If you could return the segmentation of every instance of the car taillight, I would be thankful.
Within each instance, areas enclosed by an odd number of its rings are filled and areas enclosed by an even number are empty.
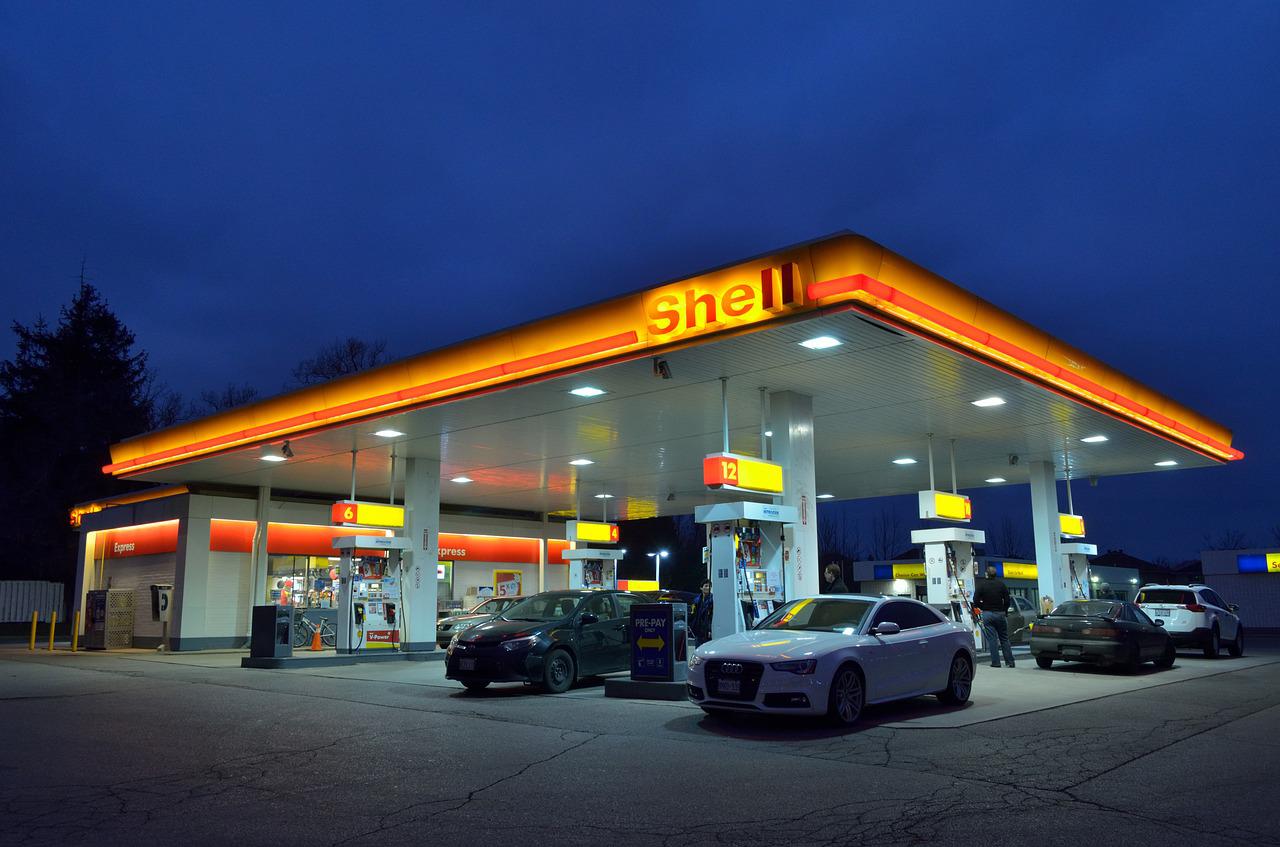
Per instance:
[[[1206,607],[1198,603],[1191,603],[1183,606],[1186,610],[1197,613],[1202,613],[1206,611]]]
[[[1049,625],[1037,623],[1034,627],[1034,634],[1061,634],[1062,628],[1058,626]]]
[[[1081,634],[1087,636],[1110,637],[1115,637],[1119,635],[1119,630],[1107,627],[1091,627],[1082,629]]]

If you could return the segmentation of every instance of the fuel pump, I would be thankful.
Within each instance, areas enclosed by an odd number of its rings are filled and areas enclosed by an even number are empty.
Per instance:
[[[405,619],[402,602],[401,573],[402,551],[408,548],[407,539],[382,536],[343,536],[333,539],[333,545],[340,553],[339,576],[339,615],[337,648],[339,653],[356,653],[375,650],[399,650]]]
[[[701,505],[695,511],[695,521],[706,525],[708,534],[708,569],[716,602],[712,626],[712,637],[717,638],[743,631],[785,602],[784,573],[785,525],[800,522],[796,507],[748,502]],[[736,602],[725,602],[726,598],[733,598]]]
[[[950,619],[968,626],[973,627],[972,598],[976,580],[977,560],[973,550],[974,545],[985,543],[984,531],[957,527],[912,530],[911,537],[913,544],[923,545],[924,549],[927,603],[935,607]]]
[[[612,589],[616,587],[617,561],[621,559],[623,554],[621,550],[580,548],[563,551],[562,556],[568,563],[568,587],[572,590],[588,588]]]
[[[1059,543],[1058,552],[1064,559],[1070,579],[1072,593],[1075,599],[1090,599],[1092,594],[1092,585],[1089,572],[1089,561],[1088,556],[1097,556],[1097,545],[1084,543]]]

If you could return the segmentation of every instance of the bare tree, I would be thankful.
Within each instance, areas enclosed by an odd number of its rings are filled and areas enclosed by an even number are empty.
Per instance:
[[[842,565],[857,560],[860,551],[861,543],[859,528],[838,505],[819,507],[817,511],[819,559],[823,561],[838,560]]]
[[[1205,549],[1214,550],[1230,550],[1247,548],[1251,546],[1247,535],[1239,529],[1221,530],[1216,537],[1212,537],[1209,533],[1205,533],[1204,538]]]
[[[870,536],[868,540],[868,552],[872,560],[886,560],[892,557],[906,545],[908,538],[906,525],[899,511],[883,504],[872,520]]]
[[[258,390],[251,385],[245,384],[237,385],[233,383],[229,383],[221,389],[203,391],[197,401],[193,402],[189,408],[188,417],[197,417],[240,406],[250,402],[258,397]]]
[[[308,385],[323,382],[345,375],[359,372],[387,362],[387,342],[383,340],[366,340],[355,337],[341,338],[321,347],[314,357],[302,360],[293,370],[292,379],[294,385]]]
[[[993,555],[1010,558],[1029,558],[1025,541],[1025,537],[1020,526],[1010,515],[1004,515],[997,527],[988,526],[987,533],[987,550]]]

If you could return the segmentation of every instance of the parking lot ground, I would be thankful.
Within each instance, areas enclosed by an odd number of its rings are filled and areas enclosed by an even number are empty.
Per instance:
[[[782,841],[788,845],[964,843],[1077,844],[1099,836],[1126,844],[1279,844],[1272,795],[1280,770],[1280,644],[1257,639],[1243,660],[1180,655],[1174,670],[1125,676],[1087,668],[979,670],[972,706],[948,712],[931,698],[870,708],[861,726],[841,731],[817,721],[707,717],[690,704],[606,699],[599,681],[551,697],[522,686],[495,686],[477,697],[446,680],[435,662],[274,671],[239,669],[239,652],[160,655],[144,651],[75,655],[0,648],[0,718],[6,735],[0,762],[0,844],[132,844],[149,841],[195,844],[365,844],[746,845]]]

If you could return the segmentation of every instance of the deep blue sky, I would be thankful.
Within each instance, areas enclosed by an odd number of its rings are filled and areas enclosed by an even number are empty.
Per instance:
[[[1076,492],[1094,541],[1149,557],[1194,555],[1204,534],[1237,527],[1261,545],[1280,521],[1277,370],[1280,165],[1280,3],[804,3],[745,11],[745,4],[560,4],[106,3],[0,2],[0,278],[9,317],[27,321],[69,300],[81,254],[114,308],[136,332],[163,380],[188,394],[240,380],[274,393],[297,360],[340,333],[386,337],[404,355],[845,227],[864,233],[1234,428],[1247,459],[1233,467],[1119,479]],[[503,290],[502,302],[474,294],[480,286]]]

